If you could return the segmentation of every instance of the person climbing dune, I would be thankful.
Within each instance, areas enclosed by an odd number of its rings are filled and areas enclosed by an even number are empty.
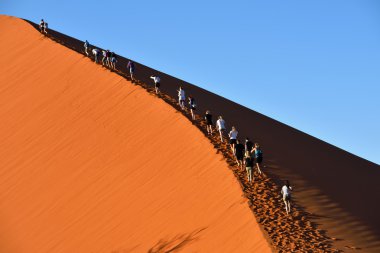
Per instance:
[[[286,179],[285,184],[282,188],[281,192],[283,200],[285,204],[286,213],[289,215],[291,208],[291,202],[290,204],[291,198],[291,194],[292,188],[288,180],[287,181]]]
[[[129,70],[131,81],[134,82],[134,78],[135,66],[133,62],[132,61],[128,61],[127,68]]]
[[[251,152],[252,153],[253,153],[257,170],[258,170],[259,175],[264,175],[261,170],[260,167],[261,162],[262,164],[263,158],[263,153],[261,149],[259,144],[257,143],[255,143],[254,147]]]
[[[85,53],[88,57],[89,55],[88,51],[90,46],[90,45],[88,41],[86,39],[84,45]]]
[[[232,126],[232,128],[228,135],[230,139],[229,141],[231,150],[233,151],[231,152],[234,152],[236,143],[237,135],[238,137],[238,132],[234,126]]]
[[[160,85],[160,77],[152,75],[152,76],[149,77],[152,79],[153,79],[155,87],[155,93],[158,94],[160,93],[160,89],[159,91]]]
[[[213,125],[212,116],[211,112],[208,109],[205,114],[205,117],[204,118],[206,123],[206,127],[208,135],[212,135],[213,131],[212,126]]]
[[[253,147],[253,142],[251,141],[250,140],[247,136],[245,142],[245,151],[250,153]]]
[[[48,29],[48,23],[46,22],[44,22],[43,32],[47,35],[48,31],[47,33]]]
[[[217,121],[216,123],[216,127],[219,132],[220,136],[221,142],[224,142],[223,137],[223,136],[225,133],[226,128],[225,127],[225,122],[223,118],[221,117],[223,116],[219,116]]]
[[[253,173],[252,174],[253,164],[253,160],[251,156],[251,153],[248,151],[245,152],[245,157],[244,162],[247,174],[247,178],[249,182],[253,182],[254,180],[252,175]]]
[[[117,57],[115,53],[113,52],[111,52],[110,57],[110,59],[111,69],[116,70]]]
[[[39,24],[39,28],[41,33],[44,33],[45,22],[44,19],[41,19],[40,23]]]
[[[237,164],[238,164],[238,167],[243,168],[243,164],[244,152],[245,148],[243,144],[238,140],[236,140],[236,143],[234,152]]]
[[[178,101],[181,108],[183,111],[185,108],[185,99],[186,101],[185,92],[184,90],[180,85],[179,90],[177,90],[178,96]]]
[[[96,48],[95,47],[92,51],[92,54],[93,52],[95,62],[98,63],[98,57],[100,53],[100,50]]]
[[[192,120],[195,120],[195,115],[196,105],[195,100],[191,95],[187,98],[189,99],[190,113],[191,111]]]
[[[107,53],[107,51],[106,50],[102,50],[102,57],[103,55],[102,62],[103,67],[106,63]]]

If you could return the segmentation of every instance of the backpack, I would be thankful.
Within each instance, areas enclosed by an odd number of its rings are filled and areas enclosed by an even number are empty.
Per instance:
[[[256,158],[259,158],[263,156],[263,154],[261,150],[262,149],[257,149],[256,148],[255,153]]]

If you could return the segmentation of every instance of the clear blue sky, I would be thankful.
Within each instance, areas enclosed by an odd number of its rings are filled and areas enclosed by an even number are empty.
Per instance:
[[[380,1],[376,0],[277,0],[259,1],[255,0],[239,1],[165,1],[129,1],[125,0],[105,1],[72,0],[60,1],[1,0],[0,13],[25,18],[37,22],[43,18],[49,23],[49,27],[82,40],[87,39],[93,44],[113,50],[120,54],[209,90],[294,127],[357,155],[380,164],[380,98]]]

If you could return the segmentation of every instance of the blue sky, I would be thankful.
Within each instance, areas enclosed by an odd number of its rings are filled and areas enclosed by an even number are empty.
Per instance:
[[[0,13],[25,18],[37,22],[43,17],[49,23],[49,27],[82,40],[87,39],[93,44],[113,50],[120,54],[214,92],[355,154],[380,164],[380,119],[379,115],[380,101],[380,2],[376,0],[325,0],[211,1],[143,1],[93,1],[81,0],[51,1],[1,0]]]

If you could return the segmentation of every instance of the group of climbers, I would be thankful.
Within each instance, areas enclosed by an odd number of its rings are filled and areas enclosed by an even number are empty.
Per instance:
[[[236,160],[237,165],[241,169],[245,167],[248,182],[254,182],[254,169],[256,168],[258,175],[264,175],[260,166],[263,160],[263,153],[258,143],[254,143],[247,137],[244,144],[238,139],[238,132],[234,126],[232,126],[231,130],[228,134],[229,144],[231,150]],[[100,52],[102,55],[102,65],[116,71],[117,58],[115,53],[108,50],[101,50],[95,47],[91,47],[90,43],[86,40],[84,44],[84,52],[89,58],[89,50],[91,50],[95,62],[99,63]],[[293,190],[287,179],[281,190],[282,198],[285,204],[286,214],[290,213],[291,190]],[[226,139],[226,123],[222,116],[218,116],[215,126],[216,130],[219,135],[220,140],[223,144]],[[207,134],[211,137],[214,133],[213,117],[210,110],[207,110],[204,116]],[[178,98],[178,104],[182,110],[186,110],[185,102],[186,102],[185,90],[181,87],[177,90]],[[193,96],[188,96],[188,102],[192,120],[196,119],[195,115],[196,107],[197,107]],[[150,76],[154,83],[154,88],[156,95],[160,94],[160,77],[155,75]],[[132,61],[128,61],[127,67],[132,82],[135,81],[134,72],[135,74],[135,65]],[[39,25],[40,32],[47,35],[48,24],[42,19]]]

